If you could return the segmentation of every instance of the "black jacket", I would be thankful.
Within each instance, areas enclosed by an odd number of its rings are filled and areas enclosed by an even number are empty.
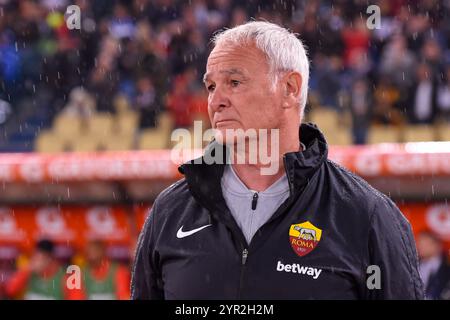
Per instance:
[[[179,167],[185,177],[165,190],[158,196],[141,232],[136,253],[132,279],[132,299],[423,299],[424,293],[418,270],[418,260],[414,241],[409,223],[391,200],[345,169],[327,159],[327,144],[321,132],[312,124],[302,124],[300,130],[301,141],[307,146],[305,151],[284,154],[284,164],[290,187],[290,197],[257,232],[249,245],[228,209],[222,194],[220,180],[225,166],[217,164],[195,164],[191,161]],[[380,267],[380,289],[368,289],[367,279],[377,271],[368,268],[369,264]],[[379,287],[373,277],[368,282]]]

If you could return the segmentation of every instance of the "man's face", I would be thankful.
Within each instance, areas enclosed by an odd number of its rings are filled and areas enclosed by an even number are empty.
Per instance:
[[[89,263],[94,264],[101,262],[105,255],[104,249],[101,244],[93,243],[89,243],[86,249],[86,256]]]
[[[273,90],[273,80],[269,72],[269,66],[263,53],[253,45],[241,46],[241,47],[223,44],[215,47],[208,58],[204,80],[208,93],[208,110],[212,128],[219,130],[222,137],[226,136],[226,129],[267,129],[279,128],[282,109],[282,90],[278,86]],[[225,140],[218,142],[233,143]]]
[[[32,266],[33,271],[38,272],[38,273],[42,272],[49,266],[52,261],[52,255],[47,252],[41,250],[37,250],[33,255],[30,262]]]
[[[416,242],[418,254],[420,259],[427,259],[440,255],[441,253],[442,248],[440,243],[427,234],[420,234],[417,239],[417,242]]]

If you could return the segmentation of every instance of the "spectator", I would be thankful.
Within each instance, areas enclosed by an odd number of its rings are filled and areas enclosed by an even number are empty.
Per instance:
[[[426,293],[427,299],[439,299],[450,300],[450,263],[448,255],[443,250],[442,242],[434,233],[427,231],[422,231],[417,238],[417,248],[420,261],[419,268],[419,272],[423,282]]]
[[[2,246],[0,253],[0,301],[8,298],[5,291],[5,285],[13,274],[15,273],[14,267],[19,251],[16,247]]]
[[[13,274],[5,286],[5,293],[11,298],[19,298],[23,293],[23,299],[27,300],[70,299],[70,293],[66,285],[66,281],[65,273],[57,260],[54,256],[54,243],[47,239],[41,239],[36,245],[35,250],[27,266]]]
[[[201,121],[203,130],[205,130],[211,127],[209,119],[207,100],[207,96],[206,91],[202,88],[198,88],[193,92],[192,97],[192,102],[190,106],[190,112],[192,121]]]
[[[414,70],[416,59],[414,55],[407,47],[406,39],[400,34],[395,34],[383,49],[380,62],[379,70],[382,75],[389,77],[398,88],[400,92],[406,95],[408,88],[413,84],[414,74]]]
[[[113,112],[112,102],[114,95],[117,91],[119,79],[119,75],[116,69],[116,61],[119,51],[119,42],[111,37],[106,37],[102,44],[101,50],[97,58],[97,64],[92,71],[88,83],[88,88],[91,93],[95,95],[97,107],[97,110],[101,112]]]
[[[437,96],[438,111],[440,115],[439,114],[439,119],[445,120],[449,122],[450,122],[450,66],[449,64],[446,68],[445,77],[443,83],[439,86]]]
[[[156,122],[157,116],[160,110],[160,107],[157,103],[156,98],[156,94],[151,78],[147,76],[141,76],[137,82],[137,93],[135,103],[135,108],[139,111],[140,115],[140,119],[139,128],[151,128],[156,126]]]
[[[127,267],[114,263],[107,257],[105,244],[100,240],[93,240],[88,243],[86,250],[87,265],[83,270],[83,281],[81,290],[85,299],[92,300],[128,300],[130,297],[129,285],[130,281],[130,275]]]
[[[382,76],[379,80],[378,84],[374,91],[374,111],[373,118],[374,122],[384,124],[400,124],[402,121],[402,117],[399,111],[395,108],[400,98],[400,93],[398,88],[393,85],[391,79],[386,76]]]
[[[135,26],[132,18],[126,5],[119,2],[114,7],[114,15],[111,20],[110,27],[110,35],[116,39],[131,38],[133,37],[135,30]]]
[[[363,19],[358,17],[354,19],[353,23],[347,27],[343,29],[342,34],[342,39],[345,45],[344,54],[344,60],[347,66],[351,65],[355,58],[356,59],[355,55],[359,55],[362,51],[364,55],[368,53],[369,46],[370,42],[370,34]]]
[[[342,88],[341,77],[342,63],[342,59],[338,56],[333,56],[329,57],[318,55],[317,64],[316,74],[317,80],[317,88],[320,100],[320,103],[324,106],[332,108],[337,110],[339,108],[338,99],[338,94]]]
[[[193,100],[190,87],[195,80],[194,70],[188,69],[182,74],[176,77],[174,83],[173,90],[169,94],[167,102],[167,107],[175,121],[175,126],[180,128],[184,127],[185,128],[192,126],[192,116],[191,111],[193,107]]]
[[[417,66],[415,81],[408,94],[407,113],[410,122],[414,124],[431,124],[434,120],[437,113],[437,83],[435,78],[429,65],[425,63],[422,63]]]
[[[367,79],[361,78],[356,80],[353,84],[352,89],[350,95],[350,109],[352,117],[352,135],[354,144],[365,144],[367,139],[367,134],[370,124],[372,109],[372,98],[370,90]]]
[[[96,108],[95,101],[89,92],[82,87],[78,87],[71,90],[69,101],[68,104],[63,108],[62,112],[68,115],[82,118],[86,118],[90,117],[94,112],[95,114]]]

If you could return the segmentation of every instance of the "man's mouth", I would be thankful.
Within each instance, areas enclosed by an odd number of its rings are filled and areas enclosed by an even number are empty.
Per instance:
[[[226,126],[233,122],[235,122],[235,120],[229,119],[223,119],[225,120],[220,120],[215,122],[215,126],[217,127]]]

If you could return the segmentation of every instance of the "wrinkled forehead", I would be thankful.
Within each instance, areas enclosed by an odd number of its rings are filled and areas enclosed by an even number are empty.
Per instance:
[[[269,67],[268,61],[266,55],[258,48],[253,44],[246,44],[238,45],[230,43],[220,43],[214,47],[209,56],[207,61],[205,77],[203,78],[207,78],[218,73],[231,75],[234,74],[243,76],[262,72],[264,73],[268,71]]]
[[[220,68],[216,70],[211,70],[206,72],[203,77],[203,82],[211,81],[211,78],[218,75],[229,76],[227,77],[238,76],[247,79],[249,74],[248,70],[239,68],[232,67],[228,68],[224,67],[225,68]]]

